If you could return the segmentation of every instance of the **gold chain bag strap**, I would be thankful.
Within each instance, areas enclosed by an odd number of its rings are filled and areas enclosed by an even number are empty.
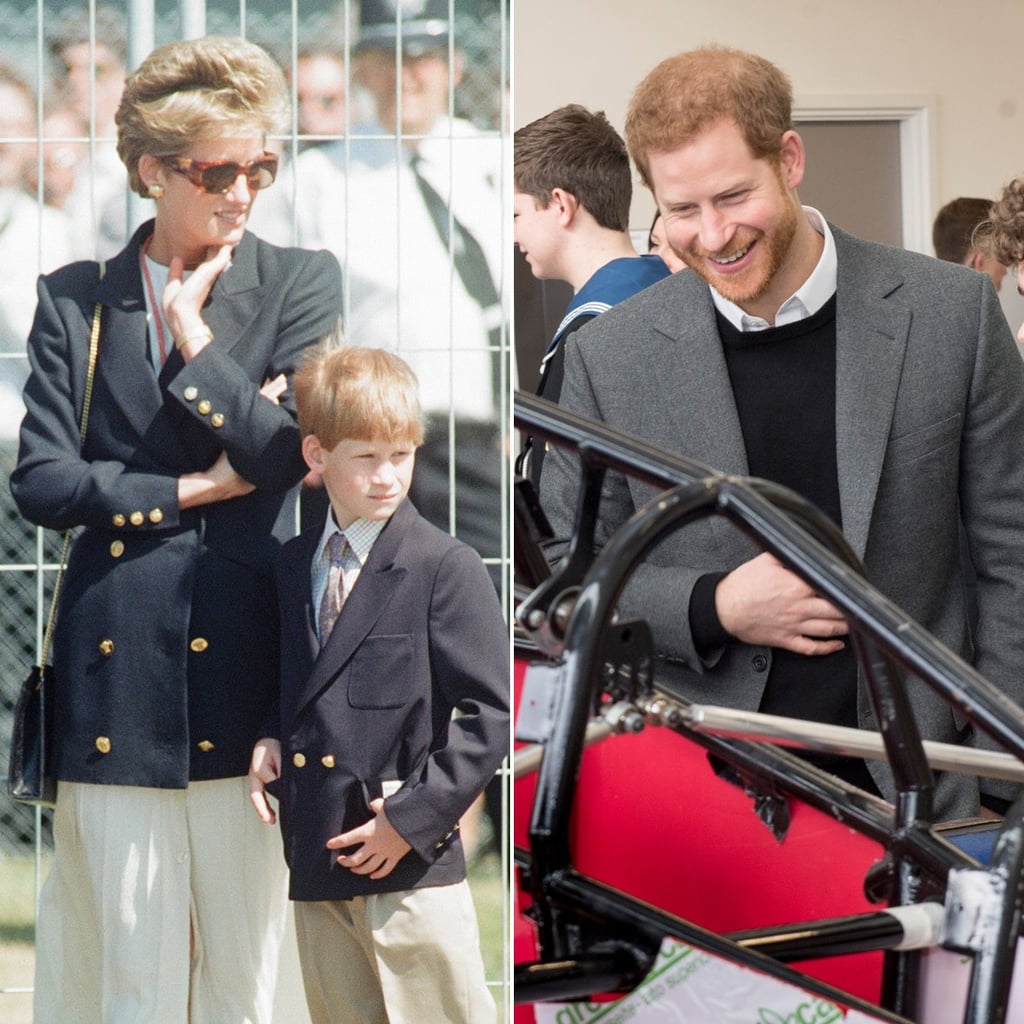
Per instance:
[[[39,663],[33,667],[22,685],[15,708],[8,771],[8,787],[11,798],[22,803],[52,806],[56,803],[57,783],[53,770],[51,747],[53,714],[52,707],[54,678],[52,666],[48,664],[60,591],[73,531],[69,528],[64,534],[59,564],[45,629]],[[80,441],[84,449],[101,331],[102,303],[95,302],[90,335],[87,373],[80,424]],[[105,262],[99,262],[99,278],[104,278]]]

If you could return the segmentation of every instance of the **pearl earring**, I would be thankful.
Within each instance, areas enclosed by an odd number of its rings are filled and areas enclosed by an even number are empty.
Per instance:
[[[158,199],[162,197],[164,193],[164,186],[158,183],[155,183],[148,185],[147,192],[149,197],[153,199]]]

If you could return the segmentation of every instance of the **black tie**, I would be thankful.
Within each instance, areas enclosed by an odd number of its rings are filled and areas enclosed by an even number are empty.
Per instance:
[[[492,351],[491,382],[492,396],[495,400],[495,408],[499,408],[500,373],[499,369],[501,334],[501,311],[499,294],[494,284],[483,249],[472,234],[451,214],[443,198],[421,173],[422,159],[414,155],[411,159],[411,166],[425,205],[445,250],[451,252],[455,269],[467,292],[479,305],[484,314],[485,323],[495,323],[488,330],[488,341]]]

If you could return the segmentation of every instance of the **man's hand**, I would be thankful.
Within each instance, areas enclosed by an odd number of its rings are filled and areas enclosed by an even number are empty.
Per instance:
[[[845,647],[842,638],[849,632],[843,615],[831,604],[817,595],[806,583],[771,554],[766,552],[740,565],[720,581],[715,591],[715,605],[721,626],[738,639],[749,644],[782,648],[804,655],[824,655],[834,653]]]
[[[341,849],[361,843],[358,849],[349,854],[339,855],[337,863],[359,875],[368,875],[372,879],[380,879],[389,875],[399,861],[412,848],[394,828],[386,816],[383,799],[375,799],[369,806],[376,816],[362,825],[347,832],[331,838],[326,844],[327,848],[333,850]]]
[[[281,758],[281,745],[279,740],[267,737],[258,740],[253,749],[248,775],[250,790],[250,798],[260,819],[266,824],[273,825],[276,821],[276,814],[266,799],[265,785],[280,778]]]

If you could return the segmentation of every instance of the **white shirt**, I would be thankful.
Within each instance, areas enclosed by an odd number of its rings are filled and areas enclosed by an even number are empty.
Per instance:
[[[249,227],[270,242],[328,249],[340,260],[345,291],[344,334],[348,343],[391,349],[408,361],[418,376],[423,411],[446,414],[452,405],[458,418],[494,422],[496,415],[489,331],[500,324],[500,310],[487,315],[464,287],[427,209],[408,158],[393,142],[352,137],[348,141],[309,149],[297,157],[293,175],[286,172],[254,206]],[[444,117],[419,144],[421,174],[450,205],[451,213],[482,247],[493,282],[500,294],[505,264],[506,219],[502,195],[502,139],[497,132],[481,132],[467,121]],[[289,214],[281,208],[294,193],[296,232],[291,232]]]
[[[803,210],[810,224],[824,239],[823,250],[818,262],[807,279],[795,293],[782,303],[775,317],[775,327],[797,322],[816,313],[835,294],[837,286],[837,259],[834,239],[827,223],[818,210],[804,205]],[[771,326],[767,320],[749,314],[711,287],[711,295],[717,310],[737,329],[744,332],[764,330]]]
[[[35,199],[17,188],[0,188],[0,254],[3,258],[3,283],[0,287],[0,441],[15,441],[25,411],[21,393],[29,374],[27,343],[37,303],[36,281],[39,273],[47,273],[68,262],[73,256],[68,244],[69,222],[64,212],[45,205],[41,207]]]

